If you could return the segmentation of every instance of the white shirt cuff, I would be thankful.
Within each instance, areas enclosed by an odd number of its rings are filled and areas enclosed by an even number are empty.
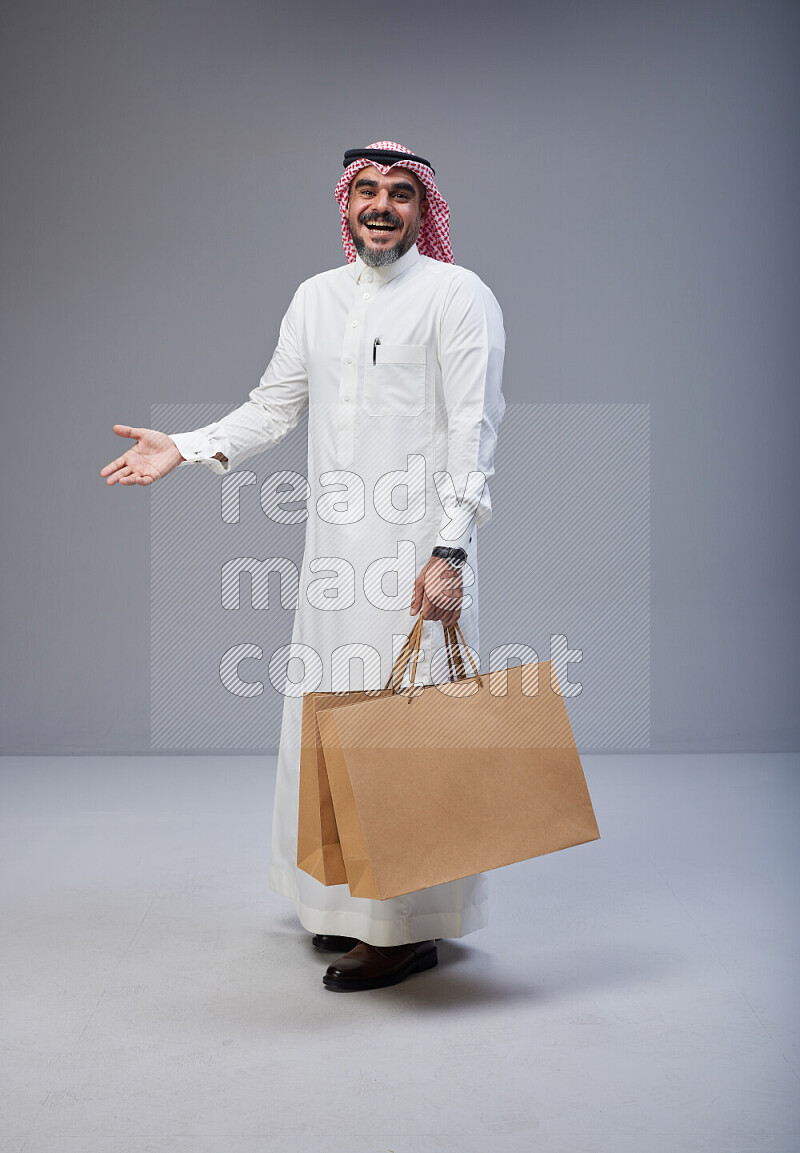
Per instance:
[[[447,526],[443,526],[438,533],[434,545],[435,547],[458,548],[468,551],[470,541],[474,533],[475,525],[473,521],[463,534],[459,537],[446,536],[442,534],[447,531]]]
[[[205,464],[215,472],[224,474],[230,470],[230,461],[223,462],[215,458],[215,453],[220,450],[213,446],[208,436],[203,431],[191,431],[183,433],[168,434],[175,444],[181,454],[185,459],[179,464],[179,468],[185,465],[200,463]]]

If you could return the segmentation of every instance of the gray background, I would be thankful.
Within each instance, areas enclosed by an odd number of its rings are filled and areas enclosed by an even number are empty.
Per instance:
[[[431,157],[451,209],[455,258],[487,280],[503,307],[508,338],[505,390],[509,402],[644,403],[652,406],[651,747],[656,750],[788,750],[799,746],[794,663],[797,571],[797,365],[798,43],[798,7],[780,3],[536,3],[285,6],[251,2],[28,3],[2,7],[2,389],[3,753],[150,751],[150,495],[142,489],[107,488],[98,470],[128,445],[110,432],[113,422],[146,425],[153,403],[241,403],[269,360],[281,316],[299,280],[342,261],[334,187],[344,148],[392,137]],[[541,563],[542,541],[528,540],[531,562]],[[517,596],[519,568],[501,595]]]

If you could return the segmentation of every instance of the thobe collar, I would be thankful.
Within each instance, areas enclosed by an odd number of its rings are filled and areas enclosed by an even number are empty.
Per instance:
[[[355,277],[357,284],[368,274],[372,274],[371,279],[375,279],[383,283],[387,283],[409,269],[421,259],[416,243],[401,257],[390,265],[378,267],[373,267],[365,264],[361,257],[357,255],[356,259],[352,266],[355,271]]]

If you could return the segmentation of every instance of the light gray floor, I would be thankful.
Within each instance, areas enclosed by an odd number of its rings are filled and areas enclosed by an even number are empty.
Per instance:
[[[353,995],[324,991],[320,977],[330,958],[314,951],[285,900],[268,891],[266,877],[274,758],[6,758],[2,763],[3,1088],[0,1153],[408,1153],[540,1151],[544,1153],[795,1153],[799,1149],[795,887],[800,789],[800,758],[789,756],[629,756],[583,760],[603,840],[490,873],[491,924],[463,940],[441,943],[439,967],[391,989]]]

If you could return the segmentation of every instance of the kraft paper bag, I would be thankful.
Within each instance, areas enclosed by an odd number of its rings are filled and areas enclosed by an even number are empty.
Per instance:
[[[338,707],[316,710],[316,722],[345,872],[351,895],[382,900],[598,839],[599,832],[565,706],[551,661],[528,664],[482,676],[465,673],[455,632],[446,630],[447,652],[453,680],[440,685],[415,686],[409,692],[385,691],[356,700],[340,695]]]
[[[317,719],[319,712],[370,699],[389,691],[388,687],[377,692],[354,691],[345,693],[317,692],[304,695],[302,712],[297,853],[297,866],[326,886],[348,883],[347,878]],[[421,634],[422,621],[419,617],[397,658],[391,675],[397,680],[398,672],[404,670],[413,651],[412,645]]]
[[[302,709],[297,854],[297,866],[327,886],[346,883],[346,875],[317,722],[317,706],[324,707],[325,699],[333,694],[311,693],[304,696]]]

